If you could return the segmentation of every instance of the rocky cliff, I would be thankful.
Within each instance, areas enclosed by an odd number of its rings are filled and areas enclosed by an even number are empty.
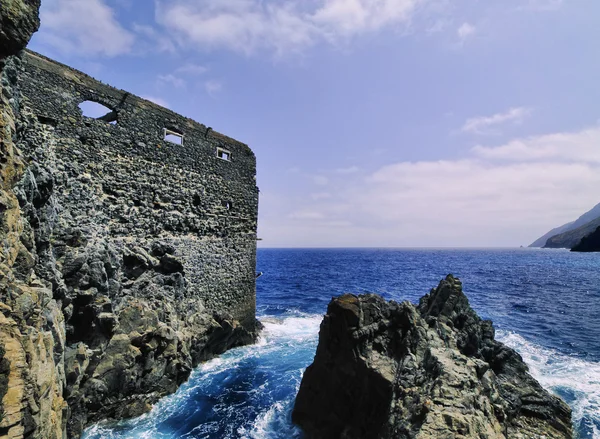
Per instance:
[[[571,251],[576,252],[600,252],[600,226],[593,231],[593,232],[586,236],[582,238],[580,242],[571,249]]]
[[[402,303],[388,302],[376,295],[344,295],[331,301],[320,329],[319,342],[314,362],[304,374],[293,412],[293,420],[303,428],[310,438],[373,439],[377,438],[436,439],[452,438],[507,439],[572,438],[570,409],[563,401],[547,392],[529,375],[528,369],[517,352],[494,340],[494,331],[491,321],[482,321],[471,308],[458,279],[448,276],[439,286],[421,299],[418,307],[406,302]]]
[[[198,363],[231,347],[252,342],[256,336],[254,280],[258,191],[255,184],[255,159],[248,147],[180,116],[34,54],[18,54],[37,27],[39,1],[9,0],[0,6],[1,87],[0,120],[0,436],[10,438],[59,439],[78,437],[85,426],[102,419],[135,416],[144,412],[161,397],[175,391]],[[114,123],[83,117],[77,105],[87,99],[104,102],[114,107]],[[185,148],[177,149],[161,136],[167,128],[186,135]],[[227,163],[215,155],[219,146],[235,154]]]
[[[576,228],[551,237],[547,241],[544,248],[564,248],[571,249],[580,243],[582,239],[591,234],[600,226],[600,218],[597,218]]]

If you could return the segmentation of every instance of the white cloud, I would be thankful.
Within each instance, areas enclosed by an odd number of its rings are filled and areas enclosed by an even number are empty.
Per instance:
[[[210,96],[214,96],[218,93],[223,89],[223,85],[222,82],[215,80],[209,80],[204,83],[205,90]]]
[[[562,133],[519,139],[497,147],[475,148],[472,155],[460,160],[425,162],[404,162],[382,168],[371,176],[368,186],[359,199],[366,212],[385,222],[407,225],[407,230],[424,230],[433,239],[432,243],[445,241],[446,245],[460,245],[461,241],[477,245],[495,245],[520,243],[508,240],[507,236],[524,236],[525,245],[551,228],[573,219],[600,201],[597,189],[600,185],[600,127],[576,132]]]
[[[180,44],[186,45],[191,43],[202,48],[215,48],[224,47],[248,54],[259,49],[269,49],[281,54],[287,51],[300,49],[320,41],[335,42],[367,32],[375,31],[383,28],[403,26],[409,23],[419,4],[427,2],[431,0],[315,0],[308,2],[301,2],[297,0],[283,0],[276,2],[264,2],[260,0],[206,0],[201,2],[190,0],[177,0],[171,1],[157,0],[156,21],[174,33]]]
[[[159,75],[158,78],[159,83],[163,83],[170,84],[175,87],[177,88],[181,88],[185,87],[186,83],[186,81],[179,77],[173,74],[167,74],[163,75]]]
[[[315,193],[311,194],[311,198],[314,200],[320,200],[329,199],[332,197],[331,193],[327,192],[317,192],[319,193]]]
[[[205,67],[197,64],[187,63],[177,68],[171,73],[160,75],[156,78],[159,85],[169,84],[176,88],[185,88],[187,84],[186,79],[181,78],[184,76],[189,79],[191,77],[200,76],[209,70]],[[210,95],[213,95],[222,89],[222,85],[219,81],[209,80],[204,83],[205,89]]]
[[[457,34],[461,42],[467,41],[466,40],[466,39],[473,35],[476,31],[476,27],[472,25],[466,22],[465,21],[457,30]]]
[[[343,168],[339,168],[335,170],[336,173],[341,174],[351,174],[359,172],[359,168],[356,166],[349,166],[351,167]]]
[[[315,185],[324,186],[328,184],[330,179],[325,176],[319,175],[315,175],[310,177]]]
[[[571,221],[600,201],[600,126],[582,130],[517,139],[497,146],[477,147],[461,159],[435,161],[401,162],[384,166],[364,179],[353,180],[340,185],[333,181],[331,191],[335,193],[335,200],[303,199],[295,203],[296,212],[319,212],[319,218],[306,222],[272,224],[262,233],[266,240],[280,245],[329,246],[507,246],[526,245],[555,226]],[[327,227],[326,223],[345,222],[344,227]]]
[[[137,39],[140,44],[136,47],[137,52],[156,55],[156,53],[164,52],[168,52],[172,53],[176,51],[176,47],[171,39],[163,32],[159,32],[158,30],[151,26],[134,23],[132,27],[133,31],[142,38]]]
[[[135,39],[134,35],[122,27],[115,17],[114,11],[101,0],[48,0],[43,2],[40,14],[42,24],[39,39],[43,44],[65,53],[89,56],[115,56],[129,53],[132,49]]]
[[[198,76],[203,74],[207,72],[208,68],[204,66],[196,64],[190,63],[188,63],[176,69],[176,73],[188,75],[193,76]]]
[[[559,9],[563,6],[564,2],[563,0],[529,0],[523,8],[524,9],[539,11],[555,11]]]
[[[474,117],[467,120],[464,124],[461,130],[465,132],[480,134],[493,134],[496,132],[492,129],[499,125],[507,123],[518,124],[522,123],[532,112],[531,108],[521,107],[510,108],[507,112],[502,113],[498,113],[491,116]]]
[[[516,162],[537,161],[553,161],[600,164],[600,127],[594,127],[575,133],[559,133],[514,140],[500,147],[489,147],[477,146],[472,150],[474,154],[482,158],[492,160],[503,160]]]
[[[324,215],[322,213],[313,211],[297,211],[299,212],[294,212],[288,215],[289,219],[300,220],[320,220],[324,219]]]

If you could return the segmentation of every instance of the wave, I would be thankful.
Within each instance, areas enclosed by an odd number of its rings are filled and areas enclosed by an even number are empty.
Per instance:
[[[81,439],[141,439],[228,438],[251,439],[299,438],[301,433],[291,422],[291,411],[304,369],[312,359],[315,352],[321,315],[291,311],[285,316],[264,316],[260,319],[265,327],[257,344],[234,349],[217,358],[202,364],[193,371],[188,381],[174,394],[164,398],[156,404],[150,412],[135,419],[111,424],[103,423],[95,425],[86,430]]]
[[[497,339],[519,352],[528,366],[532,375],[539,381],[542,386],[564,399],[572,408],[573,423],[580,439],[600,439],[600,363],[592,362],[579,358],[563,354],[552,349],[546,348],[530,342],[517,333],[505,331],[497,331]]]
[[[284,315],[260,317],[265,328],[257,345],[234,349],[217,358],[202,364],[192,372],[189,380],[174,394],[159,401],[150,412],[136,419],[110,424],[98,424],[88,429],[81,439],[191,439],[195,438],[294,439],[301,437],[301,432],[291,422],[291,413],[304,369],[312,360],[316,348],[321,315],[290,311]],[[573,420],[580,439],[600,439],[600,364],[571,356],[532,343],[514,332],[498,331],[498,339],[519,352],[527,363],[533,376],[545,387],[563,398],[573,408]]]

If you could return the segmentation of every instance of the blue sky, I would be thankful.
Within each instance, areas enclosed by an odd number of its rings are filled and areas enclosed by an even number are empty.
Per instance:
[[[29,47],[73,66],[105,82],[155,101],[250,145],[257,155],[260,198],[259,232],[262,246],[525,246],[551,228],[572,220],[600,201],[600,2],[594,0],[107,0],[43,0],[41,13],[42,25]]]

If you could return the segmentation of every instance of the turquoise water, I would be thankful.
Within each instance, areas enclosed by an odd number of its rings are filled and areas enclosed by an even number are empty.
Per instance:
[[[600,254],[576,254],[559,250],[517,249],[512,250],[356,249],[260,249],[257,270],[265,273],[257,282],[258,315],[265,326],[261,340],[257,345],[232,350],[219,358],[201,365],[177,393],[160,401],[149,414],[114,425],[96,425],[87,430],[84,439],[120,439],[241,438],[276,439],[302,438],[301,432],[290,423],[290,413],[303,371],[313,359],[321,318],[331,297],[346,292],[376,292],[389,299],[416,301],[449,273],[460,277],[472,305],[482,317],[493,319],[498,338],[521,353],[534,375],[546,388],[563,397],[573,409],[574,426],[581,439],[600,439]]]

